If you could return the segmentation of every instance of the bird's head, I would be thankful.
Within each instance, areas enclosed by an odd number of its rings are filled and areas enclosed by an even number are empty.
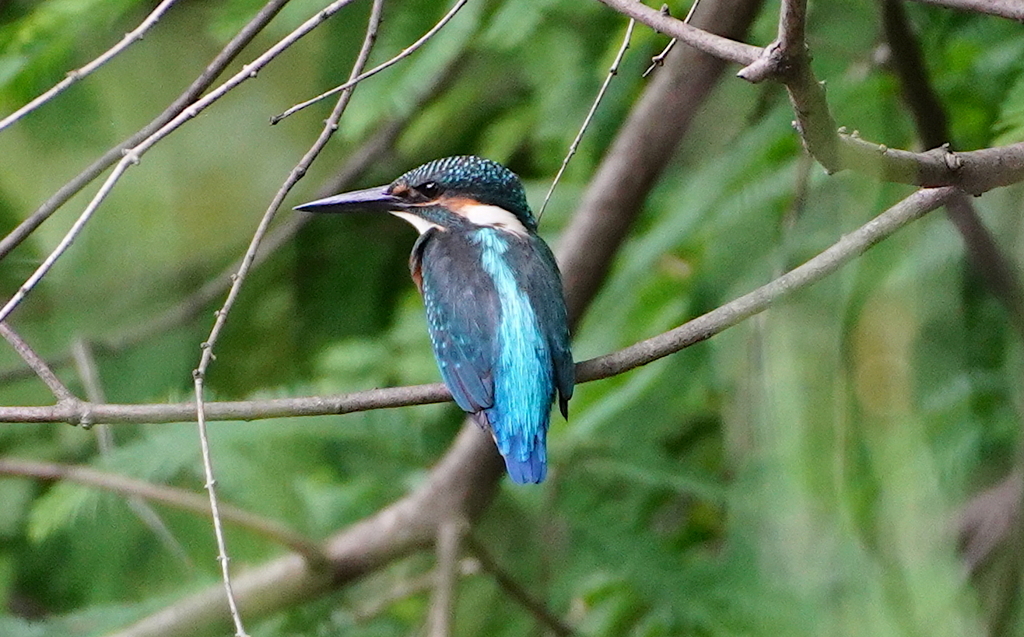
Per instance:
[[[455,156],[431,161],[404,174],[386,186],[345,193],[297,206],[297,210],[316,212],[347,212],[366,211],[389,212],[412,223],[421,233],[434,227],[444,230],[478,226],[489,226],[520,234],[536,231],[537,224],[529,207],[522,184],[515,174],[498,163],[475,156]]]

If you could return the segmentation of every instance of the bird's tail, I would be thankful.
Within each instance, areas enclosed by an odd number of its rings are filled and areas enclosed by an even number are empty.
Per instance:
[[[523,454],[516,444],[511,445],[509,453],[503,455],[508,472],[512,480],[518,484],[539,483],[546,478],[546,450],[543,442],[539,442]],[[518,440],[514,442],[524,442]]]
[[[496,420],[493,410],[485,410],[472,414],[474,420],[491,434],[497,447],[505,462],[508,473],[513,481],[519,484],[541,483],[545,478],[547,469],[546,442],[546,426],[542,426],[534,435],[510,435],[501,425],[496,429],[491,421]]]

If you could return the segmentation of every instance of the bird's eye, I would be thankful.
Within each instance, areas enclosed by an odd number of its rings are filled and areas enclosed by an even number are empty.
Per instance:
[[[429,181],[414,187],[419,193],[428,198],[434,198],[440,195],[442,191],[440,185],[433,181]]]

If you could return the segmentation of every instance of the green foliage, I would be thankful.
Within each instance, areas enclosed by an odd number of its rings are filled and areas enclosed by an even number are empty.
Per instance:
[[[577,387],[568,424],[556,418],[550,435],[551,477],[541,488],[503,487],[473,533],[508,574],[585,636],[982,635],[1008,586],[997,580],[966,580],[950,522],[969,495],[1006,475],[1018,451],[1021,353],[1003,308],[984,290],[950,224],[936,214],[893,237],[828,279],[721,335],[626,375]],[[273,193],[319,130],[323,103],[270,128],[268,117],[345,79],[362,37],[366,2],[348,7],[241,89],[164,141],[128,174],[73,248],[15,315],[16,328],[43,354],[56,357],[76,340],[118,338],[162,315],[239,256]],[[816,254],[909,192],[856,174],[827,175],[803,163],[786,95],[776,87],[747,85],[726,74],[649,199],[575,337],[575,358],[585,360],[663,332],[756,287]],[[353,187],[382,183],[424,159],[475,152],[507,163],[522,176],[537,208],[620,44],[626,21],[597,3],[470,1],[440,35],[404,62],[359,86],[337,136],[287,205],[306,199],[372,133],[397,118],[408,118],[395,144]],[[316,219],[253,274],[232,313],[209,375],[210,399],[315,395],[438,380],[406,259],[415,234],[395,219]],[[103,635],[218,580],[208,520],[158,504],[156,526],[124,498],[70,482],[50,484],[5,475],[0,481],[0,635]],[[320,540],[377,511],[419,484],[457,432],[462,414],[450,404],[324,417],[210,424],[221,499]],[[0,226],[11,228],[98,154],[159,112],[261,3],[177,4],[142,43],[0,137]],[[908,8],[959,149],[1024,140],[1024,49],[1017,24],[914,5]],[[9,5],[0,28],[0,104],[8,113],[117,40],[145,10],[133,1],[56,0]],[[896,81],[879,61],[877,12],[870,2],[812,6],[809,43],[837,122],[893,148],[918,144]],[[69,463],[198,492],[204,482],[194,424],[113,426],[114,450],[100,455],[93,432],[55,425],[0,425],[0,455]],[[406,558],[343,590],[249,624],[252,635],[409,635],[422,629],[430,590],[390,596],[434,567],[432,554]],[[111,402],[189,400],[194,368],[219,300],[186,323],[124,350],[96,348],[103,389]],[[666,39],[639,26],[628,55],[544,218],[542,233],[555,244],[596,166],[647,83],[639,75]],[[537,622],[484,571],[460,581],[455,634],[508,636],[538,633]],[[371,65],[380,63],[421,36],[451,5],[438,0],[389,1]],[[0,282],[8,296],[57,242],[87,199],[79,195],[6,259]],[[1019,186],[974,201],[1013,263],[1022,259]],[[237,568],[261,564],[286,550],[251,530],[228,525],[228,547]],[[306,0],[291,4],[245,55],[246,62],[321,6]],[[0,384],[2,405],[45,404],[52,399],[35,380]],[[763,13],[748,41],[767,44],[777,24],[773,7]],[[59,375],[82,394],[78,371],[65,365]],[[441,91],[414,110],[441,75]],[[0,348],[4,368],[18,364],[15,354]],[[1004,634],[1024,634],[1017,618]]]

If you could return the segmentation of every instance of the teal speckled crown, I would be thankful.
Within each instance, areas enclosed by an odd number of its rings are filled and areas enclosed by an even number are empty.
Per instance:
[[[399,177],[394,183],[405,183],[413,187],[434,181],[448,196],[465,196],[485,204],[499,206],[516,215],[529,230],[536,230],[537,225],[527,201],[523,186],[517,175],[500,164],[477,156],[466,155],[450,157],[434,160],[416,168]]]

